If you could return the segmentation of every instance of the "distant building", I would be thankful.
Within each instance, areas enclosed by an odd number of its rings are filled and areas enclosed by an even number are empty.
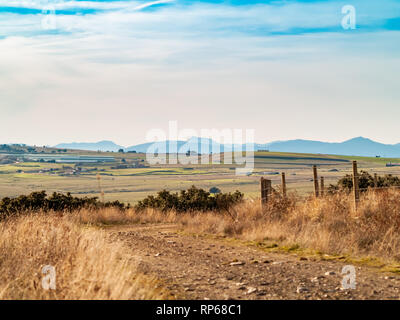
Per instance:
[[[386,163],[386,167],[391,167],[400,166],[400,163],[396,163],[388,162],[390,163]]]
[[[198,155],[199,154],[195,151],[188,150],[186,153],[186,156]]]

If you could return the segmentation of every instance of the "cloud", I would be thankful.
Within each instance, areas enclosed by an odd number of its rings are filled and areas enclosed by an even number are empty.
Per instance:
[[[293,1],[243,4],[184,1],[64,1],[57,3],[57,30],[43,30],[41,26],[42,14],[0,13],[0,48],[2,55],[0,62],[0,108],[2,115],[0,134],[8,142],[22,142],[36,144],[55,144],[61,141],[73,141],[111,139],[124,146],[143,142],[147,129],[167,126],[167,120],[178,120],[181,126],[195,129],[224,127],[256,129],[256,139],[261,142],[280,139],[301,137],[335,141],[362,135],[375,137],[384,141],[397,142],[397,126],[399,91],[396,85],[400,70],[398,32],[395,27],[387,28],[384,21],[396,18],[399,7],[398,1],[353,1],[357,9],[359,29],[345,32],[340,26],[342,2],[336,1],[307,2]],[[0,6],[41,9],[41,1],[0,1]],[[386,125],[376,129],[376,118]],[[95,10],[88,14],[78,14],[88,9]],[[61,14],[68,9],[75,14]]]
[[[69,32],[73,30],[77,32],[109,32],[110,25],[103,22],[112,19],[114,30],[120,33],[123,26],[127,30],[149,29],[159,33],[194,33],[245,34],[263,36],[286,34],[295,34],[327,32],[342,32],[341,25],[342,14],[341,9],[344,4],[340,1],[309,1],[305,2],[293,1],[276,1],[268,3],[256,3],[244,5],[233,5],[228,2],[218,3],[211,3],[199,1],[171,1],[167,0],[155,1],[42,1],[36,0],[28,1],[0,0],[0,14],[3,8],[2,17],[11,14],[16,24],[16,32],[19,32],[19,19],[34,28],[37,23],[37,15],[50,4],[55,8],[57,17],[60,22],[57,27],[62,31]],[[357,18],[359,29],[368,31],[382,29],[399,16],[400,3],[394,0],[374,1],[353,0],[352,4],[357,10]],[[12,25],[8,22],[8,35],[12,35]],[[145,10],[152,7],[156,8],[149,12]],[[74,24],[78,24],[82,28],[76,28]],[[392,23],[391,28],[399,26]],[[72,16],[68,19],[63,16]]]

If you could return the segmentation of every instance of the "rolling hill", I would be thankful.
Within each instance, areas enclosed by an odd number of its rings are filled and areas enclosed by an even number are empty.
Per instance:
[[[288,152],[311,153],[331,154],[340,155],[347,155],[351,156],[355,155],[360,156],[364,156],[400,157],[400,144],[392,145],[379,143],[367,138],[358,137],[339,143],[331,143],[307,140],[294,140],[273,142],[266,145],[270,151]]]
[[[251,150],[255,151],[262,150],[266,150],[280,152],[288,152],[322,154],[376,157],[374,156],[400,158],[400,144],[383,144],[364,137],[358,137],[342,142],[336,142],[334,143],[300,139],[283,141],[278,141],[262,144],[246,144],[247,150]],[[190,150],[199,153],[213,153],[226,151],[227,152],[232,151],[234,145],[230,144],[221,144],[209,138],[201,138],[193,137],[185,141],[174,141],[152,142],[135,145],[126,148],[111,141],[102,141],[94,143],[64,143],[54,146],[60,148],[88,150],[95,151],[99,150],[104,151],[117,151],[120,149],[127,151],[134,151],[143,153],[152,151],[162,153],[174,152],[178,149],[180,153],[185,153]],[[244,145],[237,145],[238,148],[242,147],[242,150],[246,150]]]
[[[116,152],[120,149],[122,149],[125,147],[118,145],[111,141],[103,140],[105,141],[94,142],[96,143],[84,142],[60,143],[53,147],[56,147],[54,148],[69,149],[83,150],[96,151],[112,151]]]

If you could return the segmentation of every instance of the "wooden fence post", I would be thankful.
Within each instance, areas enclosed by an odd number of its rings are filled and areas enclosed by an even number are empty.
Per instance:
[[[320,181],[320,193],[321,197],[324,197],[325,192],[324,183],[324,177],[321,176]]]
[[[262,177],[261,177],[260,181],[261,195],[261,203],[262,209],[268,201],[268,196],[270,195],[272,186],[271,180],[266,179]]]
[[[353,161],[353,185],[354,199],[355,209],[357,210],[359,199],[359,185],[358,176],[357,165],[357,161]]]
[[[261,193],[260,195],[261,207],[263,207],[265,202],[266,202],[265,188],[263,187],[265,186],[264,179],[262,176],[260,179],[260,189]]]
[[[315,197],[319,197],[319,188],[318,183],[317,166],[315,165],[313,165],[313,175],[314,185],[314,189]]]
[[[272,181],[267,179],[266,180],[266,187],[267,201],[268,203],[268,199],[272,193]]]
[[[374,188],[376,189],[378,186],[378,178],[377,173],[374,173]]]
[[[101,183],[101,177],[98,173],[96,176],[98,182],[98,186],[100,195],[100,201],[103,202],[104,202],[104,193]]]
[[[283,197],[286,197],[286,183],[285,174],[283,171],[281,174],[282,189],[282,193]]]

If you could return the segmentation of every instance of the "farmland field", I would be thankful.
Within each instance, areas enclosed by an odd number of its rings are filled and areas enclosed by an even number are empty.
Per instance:
[[[223,164],[155,165],[150,166],[146,163],[144,154],[124,153],[108,153],[73,151],[69,151],[62,156],[100,156],[114,157],[115,161],[111,163],[82,163],[78,165],[71,163],[23,162],[0,165],[0,196],[15,196],[41,190],[63,192],[69,192],[77,196],[98,196],[102,190],[105,196],[105,200],[118,200],[128,203],[134,203],[148,195],[153,194],[162,189],[173,191],[186,189],[192,185],[206,189],[216,186],[224,192],[239,190],[244,193],[246,197],[259,197],[259,180],[261,176],[271,179],[273,186],[279,185],[281,180],[280,173],[285,171],[288,191],[295,191],[301,195],[311,192],[313,187],[311,165],[318,165],[318,176],[324,176],[326,185],[333,183],[346,174],[351,172],[351,160],[357,160],[359,169],[368,171],[372,173],[389,173],[400,176],[400,167],[385,167],[386,162],[400,162],[400,159],[391,159],[364,157],[358,157],[272,152],[255,152],[255,167],[253,173],[247,176],[235,175],[235,165]],[[131,163],[140,163],[145,167],[131,167]],[[79,166],[80,171],[75,170]]]

